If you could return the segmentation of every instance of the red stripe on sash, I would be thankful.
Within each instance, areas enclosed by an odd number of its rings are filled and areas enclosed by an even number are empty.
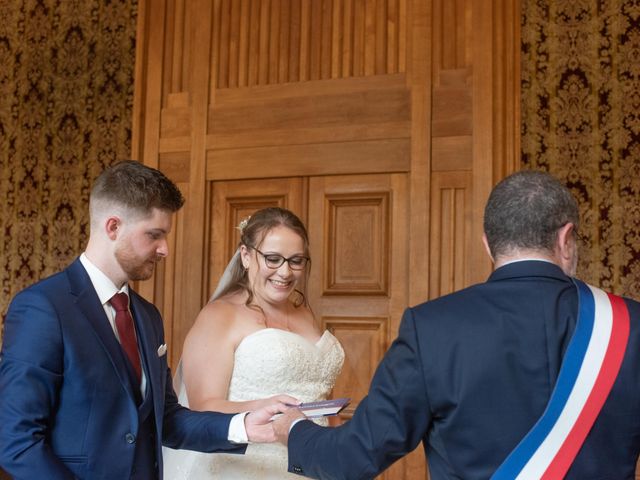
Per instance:
[[[603,363],[592,391],[589,396],[582,411],[576,421],[565,441],[541,478],[541,480],[556,480],[564,477],[592,427],[615,381],[623,360],[629,335],[630,328],[628,311],[623,299],[615,295],[607,294],[612,305],[612,328],[611,337]]]

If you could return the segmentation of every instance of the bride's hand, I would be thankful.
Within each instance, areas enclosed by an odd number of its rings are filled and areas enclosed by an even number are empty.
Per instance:
[[[299,400],[291,396],[284,394],[282,394],[257,400],[250,402],[247,409],[252,411],[276,404],[284,404],[288,406],[296,406],[300,404]]]

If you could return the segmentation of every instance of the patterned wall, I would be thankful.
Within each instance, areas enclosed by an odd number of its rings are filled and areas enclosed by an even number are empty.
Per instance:
[[[580,232],[584,238],[578,275],[589,282],[640,300],[640,3],[636,0],[562,0],[522,0],[522,150],[524,167],[550,171],[569,186],[580,203],[582,222]]]
[[[5,315],[11,297],[22,288],[64,267],[83,250],[88,236],[88,194],[91,181],[105,166],[130,155],[137,0],[0,0],[0,149],[0,314]]]

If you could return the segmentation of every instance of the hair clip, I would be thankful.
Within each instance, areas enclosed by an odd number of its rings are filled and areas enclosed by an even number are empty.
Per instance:
[[[242,234],[248,223],[250,218],[252,218],[249,216],[240,221],[240,222],[237,227],[237,228],[240,232]]]

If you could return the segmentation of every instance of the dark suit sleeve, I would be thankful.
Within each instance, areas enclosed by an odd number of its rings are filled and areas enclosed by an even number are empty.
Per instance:
[[[246,444],[235,444],[228,441],[229,424],[233,415],[214,412],[198,412],[182,407],[179,403],[172,385],[171,372],[167,368],[165,395],[165,409],[163,419],[163,445],[172,448],[179,448],[207,452],[223,451],[229,453],[244,453],[246,449]]]
[[[362,400],[350,421],[337,428],[321,427],[309,421],[298,422],[291,430],[288,443],[289,461],[289,471],[314,478],[331,479],[370,479],[416,447],[427,431],[431,420],[430,408],[425,387],[421,357],[416,336],[415,321],[411,310],[407,310],[403,317],[398,338],[394,342],[378,367],[371,383],[368,396]]]
[[[43,295],[27,290],[16,296],[10,307],[5,320],[2,356],[0,360],[0,465],[15,478],[29,479],[42,478],[54,478],[58,479],[75,478],[72,474],[53,453],[47,442],[47,433],[52,417],[52,412],[57,402],[62,379],[63,349],[62,339],[58,317],[52,305]]]

